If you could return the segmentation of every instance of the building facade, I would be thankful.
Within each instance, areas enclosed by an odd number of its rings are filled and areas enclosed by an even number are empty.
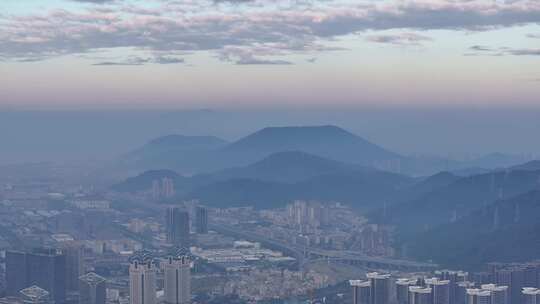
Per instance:
[[[184,255],[182,256],[174,257],[170,257],[163,263],[164,275],[164,292],[165,302],[168,304],[187,304],[191,302],[191,279],[190,260],[188,256]]]

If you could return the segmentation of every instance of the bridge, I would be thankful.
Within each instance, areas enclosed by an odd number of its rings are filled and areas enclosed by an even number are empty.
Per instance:
[[[220,233],[260,243],[265,247],[282,252],[287,255],[296,258],[301,268],[307,261],[320,260],[343,263],[373,269],[383,269],[407,271],[431,271],[437,268],[437,264],[425,263],[408,260],[369,256],[356,251],[348,251],[326,250],[308,247],[300,247],[281,241],[271,239],[266,236],[250,232],[238,230],[233,227],[225,225],[211,225],[211,229]]]

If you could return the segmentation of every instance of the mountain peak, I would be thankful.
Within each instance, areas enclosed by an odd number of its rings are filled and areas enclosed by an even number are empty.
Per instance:
[[[233,143],[226,147],[226,151],[244,155],[253,159],[259,159],[274,153],[286,151],[298,151],[308,153],[317,156],[345,162],[358,163],[367,165],[377,161],[395,159],[401,158],[398,155],[388,151],[354,134],[339,127],[331,125],[323,125],[321,126],[303,126],[269,127],[262,129],[243,138]]]
[[[283,136],[281,135],[292,136],[308,136],[312,135],[321,136],[347,136],[360,138],[353,134],[337,126],[333,125],[321,125],[319,126],[294,126],[272,127],[267,127],[260,130],[252,134],[252,136],[259,135],[257,136],[264,135],[266,136],[270,135]]]

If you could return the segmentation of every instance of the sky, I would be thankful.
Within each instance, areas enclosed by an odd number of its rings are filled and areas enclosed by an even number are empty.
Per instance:
[[[220,110],[256,109],[300,109],[423,108],[502,108],[523,109],[540,108],[540,0],[207,0],[3,0],[0,9],[0,110],[81,109],[199,109],[208,108]]]

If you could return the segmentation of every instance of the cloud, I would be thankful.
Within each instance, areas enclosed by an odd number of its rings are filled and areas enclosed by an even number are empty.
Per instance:
[[[499,47],[494,47],[475,45],[470,47],[469,46],[469,50],[473,52],[464,54],[470,56],[478,55],[501,56],[540,56],[540,48],[534,49],[536,48],[521,48]]]
[[[224,61],[232,62],[238,65],[290,65],[294,63],[286,60],[274,59],[268,59],[268,57],[273,57],[285,54],[282,45],[281,50],[279,46],[264,46],[260,45],[255,47],[244,47],[228,46],[221,50],[218,58]]]
[[[432,41],[432,38],[414,33],[403,33],[399,34],[374,35],[366,37],[366,40],[371,42],[389,44],[404,46],[420,46],[423,42]]]
[[[540,34],[527,34],[526,36],[529,38],[538,39],[540,39]]]
[[[117,0],[70,0],[74,2],[89,3],[102,4],[115,2]]]
[[[112,61],[103,61],[91,64],[97,66],[139,66],[147,64],[178,64],[185,63],[185,60],[182,58],[173,57],[169,56],[156,56],[152,58],[146,58],[133,56],[124,60]]]
[[[240,59],[235,62],[238,65],[292,65],[293,63],[289,61],[283,60],[271,60],[267,59],[249,58],[242,58],[244,59]]]
[[[415,32],[436,29],[446,29],[460,31],[477,31],[540,22],[540,2],[536,0],[499,1],[485,0],[393,0],[380,1],[364,0],[311,0],[301,1],[281,0],[225,1],[203,0],[153,0],[144,3],[138,2],[116,1],[114,5],[82,7],[77,9],[56,9],[37,14],[0,16],[0,56],[8,59],[33,58],[45,58],[121,48],[132,48],[143,52],[168,54],[207,51],[217,54],[218,58],[239,64],[249,62],[286,64],[285,58],[291,54],[305,54],[310,57],[317,53],[336,50],[327,43],[344,35],[366,31],[405,30],[409,33],[397,35],[373,35],[369,39],[374,42],[415,46],[430,39]],[[223,55],[236,48],[250,54],[252,58],[229,55]],[[86,0],[95,3],[111,2],[104,0]]]
[[[115,0],[70,0],[74,2],[91,3],[95,3],[99,4],[110,3],[117,1]]]

